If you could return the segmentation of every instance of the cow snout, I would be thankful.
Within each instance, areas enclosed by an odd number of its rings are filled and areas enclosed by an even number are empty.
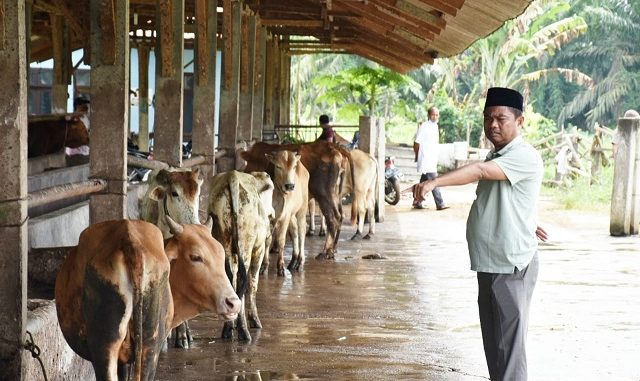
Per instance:
[[[241,306],[241,302],[239,298],[235,295],[225,298],[225,305],[224,311],[220,314],[224,320],[234,320],[237,316],[240,311]]]
[[[291,183],[288,183],[284,184],[284,187],[286,191],[293,191],[295,187],[295,184]]]

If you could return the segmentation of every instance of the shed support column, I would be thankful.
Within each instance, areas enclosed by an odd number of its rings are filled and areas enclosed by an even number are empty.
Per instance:
[[[138,45],[138,64],[139,87],[138,91],[139,109],[139,130],[138,143],[140,151],[149,152],[149,94],[148,90],[149,66],[149,58],[150,50],[148,45],[142,43]]]
[[[184,23],[184,0],[157,0],[158,17],[159,23],[157,33],[159,37],[156,52],[156,82],[154,132],[154,158],[165,162],[174,167],[180,167],[182,163],[183,117],[183,47]]]
[[[272,130],[275,123],[273,108],[274,102],[275,71],[274,66],[276,50],[275,45],[275,40],[276,36],[268,35],[266,43],[265,62],[264,105],[264,125]]]
[[[273,60],[273,90],[272,110],[273,120],[275,125],[281,124],[281,120],[280,115],[281,109],[280,105],[281,105],[282,70],[281,71],[282,63],[282,53],[279,47],[280,37],[277,34],[274,38],[273,49],[274,49]]]
[[[230,0],[223,0],[223,41],[224,45],[222,59],[222,84],[220,104],[219,141],[221,148],[226,150],[233,151],[235,147],[237,134],[239,113],[240,67],[241,9],[242,5],[240,1]],[[234,168],[234,159],[230,157],[223,157],[218,162],[218,171],[220,172],[229,170]]]
[[[193,154],[203,156],[207,159],[199,167],[205,180],[202,185],[200,201],[200,206],[206,210],[209,190],[207,181],[214,173],[215,164],[214,149],[215,86],[217,40],[216,36],[217,30],[216,5],[208,0],[196,0],[196,27],[195,68],[194,73],[195,77],[193,109],[193,128],[192,132]]]
[[[241,34],[241,59],[240,82],[239,109],[239,115],[237,137],[237,141],[248,141],[252,139],[252,128],[253,106],[252,102],[253,98],[253,81],[255,62],[255,31],[256,29],[255,16],[243,11],[242,17]]]
[[[281,79],[279,103],[280,107],[279,119],[281,124],[286,125],[290,125],[290,88],[291,66],[291,56],[287,54],[283,48],[281,51],[281,64],[280,68],[281,72]]]
[[[4,36],[0,40],[0,83],[13,84],[12,86],[3,86],[0,92],[0,132],[0,163],[0,220],[0,281],[3,290],[0,295],[0,338],[0,379],[5,380],[24,380],[26,376],[22,372],[25,352],[20,345],[24,343],[27,308],[27,252],[28,248],[27,209],[27,78],[25,6],[25,0],[17,0],[17,2],[0,2],[0,35]]]
[[[91,100],[92,106],[91,121],[93,126],[99,126],[99,128],[92,128],[90,134],[91,145],[90,166],[90,177],[107,180],[107,189],[102,193],[92,195],[90,199],[90,223],[95,223],[108,220],[126,218],[126,190],[127,186],[126,173],[126,133],[128,129],[129,77],[129,0],[115,0],[111,3],[98,0],[90,0],[91,44]]]
[[[618,123],[618,131],[620,138],[615,158],[614,177],[611,205],[610,226],[610,235],[618,236],[638,234],[640,218],[640,118],[619,118]]]
[[[381,223],[384,219],[384,167],[385,144],[384,135],[384,119],[367,116],[360,116],[359,123],[360,140],[358,144],[359,149],[372,155],[378,162],[378,187],[379,191],[376,197],[378,214],[375,219]]]
[[[267,32],[265,27],[260,25],[256,26],[255,47],[254,75],[253,90],[253,99],[252,103],[253,107],[252,130],[252,139],[262,140],[262,134],[264,122],[263,117],[264,113],[265,91],[265,66],[266,44],[266,36]],[[257,24],[259,19],[257,18]]]
[[[51,114],[63,114],[67,112],[68,86],[70,83],[71,65],[70,30],[63,16],[59,15],[52,15],[51,18],[52,47],[53,51],[54,75],[52,89]]]

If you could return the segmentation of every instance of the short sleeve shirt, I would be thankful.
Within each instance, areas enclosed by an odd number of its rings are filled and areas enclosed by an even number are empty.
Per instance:
[[[476,199],[471,208],[467,222],[467,240],[472,270],[480,272],[513,274],[515,268],[521,270],[527,266],[537,251],[537,244],[535,215],[537,202],[543,175],[543,163],[539,153],[529,144],[523,141],[520,136],[497,152],[491,152],[487,158],[497,164],[505,173],[507,180],[498,181],[492,180],[480,180],[476,192]]]
[[[439,132],[437,123],[431,121],[427,121],[419,125],[413,141],[419,144],[419,148],[417,162],[417,169],[418,173],[436,173],[437,169],[439,150]]]

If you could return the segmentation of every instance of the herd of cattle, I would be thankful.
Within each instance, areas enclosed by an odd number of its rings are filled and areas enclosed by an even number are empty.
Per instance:
[[[341,198],[348,193],[352,194],[351,223],[359,223],[355,237],[362,237],[366,213],[371,226],[365,240],[374,233],[378,169],[376,159],[359,150],[348,151],[335,143],[319,142],[297,145],[274,145],[258,142],[240,155],[246,162],[244,172],[232,171],[218,174],[209,179],[208,218],[206,225],[199,224],[199,196],[203,180],[198,170],[173,169],[156,171],[149,182],[149,187],[141,206],[142,221],[124,220],[93,224],[82,232],[78,245],[67,258],[57,277],[55,293],[58,318],[65,338],[73,350],[93,364],[97,380],[153,379],[160,350],[175,327],[175,346],[188,348],[191,337],[186,321],[203,312],[214,312],[225,321],[221,337],[251,340],[249,328],[262,328],[256,306],[259,275],[269,268],[269,250],[277,252],[277,275],[284,276],[284,249],[286,237],[291,239],[292,251],[288,269],[293,272],[301,270],[305,260],[305,235],[315,233],[314,215],[310,216],[311,228],[307,232],[307,212],[318,204],[326,221],[327,233],[320,259],[334,258],[343,217]]]

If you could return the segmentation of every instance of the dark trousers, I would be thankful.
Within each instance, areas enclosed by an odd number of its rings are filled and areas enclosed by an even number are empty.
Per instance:
[[[437,207],[441,207],[444,206],[444,202],[441,195],[439,188],[438,189],[437,187],[432,190],[432,194]],[[433,172],[434,173],[429,172],[431,173],[423,173],[420,178],[420,182],[423,182],[427,180],[431,180],[436,178],[437,177],[437,173]]]
[[[498,274],[477,272],[477,276],[479,289],[478,294],[478,304],[485,355],[490,375],[491,381],[527,381],[527,366],[525,345],[527,333],[530,302],[537,278],[539,265],[537,253],[527,267],[520,271],[516,269],[513,274]]]

